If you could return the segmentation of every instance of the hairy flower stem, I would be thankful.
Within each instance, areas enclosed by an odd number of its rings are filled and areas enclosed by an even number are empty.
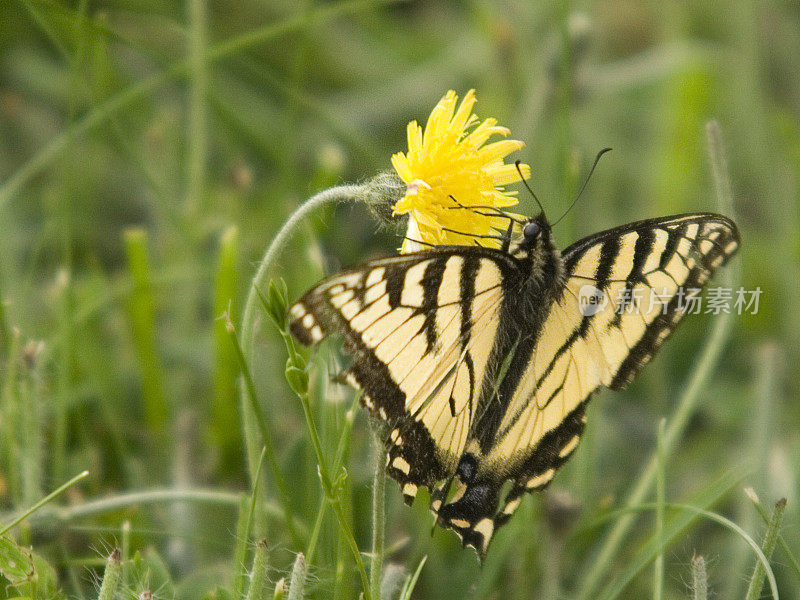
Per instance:
[[[261,324],[258,312],[259,298],[258,289],[266,289],[270,275],[273,271],[277,257],[289,240],[306,218],[320,207],[331,203],[342,202],[363,195],[366,185],[345,185],[327,189],[311,197],[290,216],[273,239],[260,263],[250,288],[243,315],[241,330],[241,346],[247,361],[251,361],[253,353],[253,342]],[[249,471],[251,479],[257,469],[258,459],[262,443],[251,434],[255,431],[257,417],[249,403],[247,390],[240,386],[240,397],[246,442]]]
[[[692,584],[691,582],[692,596],[692,600],[707,600],[708,592],[708,580],[705,562],[703,556],[697,556],[692,558],[691,562]]]
[[[119,549],[114,549],[107,560],[106,567],[99,594],[97,600],[112,600],[117,592],[121,577],[121,553]]]
[[[787,503],[786,499],[784,498],[777,502],[762,543],[762,551],[767,560],[769,560],[775,547],[777,541],[779,529]],[[766,568],[768,567],[762,562],[756,562],[746,595],[746,600],[756,600],[760,597],[760,593],[767,573]]]

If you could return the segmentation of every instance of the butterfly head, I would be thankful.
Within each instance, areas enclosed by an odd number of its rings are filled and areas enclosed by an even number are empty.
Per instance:
[[[551,227],[543,212],[535,217],[528,219],[521,228],[522,236],[518,243],[517,252],[523,252],[530,255],[536,254],[538,250],[544,251],[548,249],[552,246],[551,235]]]
[[[529,274],[529,281],[538,288],[549,289],[555,281],[560,280],[563,276],[563,262],[559,251],[552,238],[552,229],[543,212],[538,215],[527,220],[522,226],[521,235],[511,247],[510,252],[517,260],[521,268]],[[531,297],[542,299],[539,292],[532,293]]]

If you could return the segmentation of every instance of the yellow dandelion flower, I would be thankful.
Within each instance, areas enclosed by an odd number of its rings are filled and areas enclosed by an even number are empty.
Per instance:
[[[477,238],[482,245],[499,247],[499,241],[470,237],[497,233],[507,228],[508,220],[501,217],[478,214],[474,211],[454,209],[458,204],[466,207],[489,206],[501,209],[517,204],[516,192],[504,190],[504,186],[520,179],[515,165],[503,162],[507,155],[523,147],[523,142],[515,140],[487,141],[493,135],[507,136],[510,130],[497,124],[496,119],[488,118],[482,122],[471,112],[476,100],[474,90],[470,90],[456,109],[458,96],[451,90],[443,97],[430,114],[424,130],[413,120],[407,127],[408,153],[395,153],[391,159],[394,169],[406,185],[406,194],[393,207],[394,215],[409,214],[407,237],[400,250],[404,253],[422,250],[425,246],[415,241],[436,245],[472,245]],[[519,164],[525,179],[530,176],[530,167],[525,164]]]

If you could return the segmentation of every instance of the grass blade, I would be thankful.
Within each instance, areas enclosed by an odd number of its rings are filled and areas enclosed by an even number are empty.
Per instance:
[[[88,476],[89,471],[84,471],[59,487],[16,518],[7,525],[0,529],[0,536],[14,527],[48,503],[60,494],[79,481]]]
[[[215,361],[211,418],[212,436],[224,453],[224,462],[239,460],[238,449],[240,431],[238,414],[236,408],[236,379],[240,372],[235,351],[231,346],[224,319],[218,319],[214,327],[215,345]],[[214,316],[226,314],[235,322],[238,313],[234,304],[237,284],[236,271],[239,241],[237,228],[233,226],[226,229],[220,238],[220,245],[218,253],[214,299]]]
[[[129,229],[124,234],[127,259],[133,286],[129,299],[128,307],[131,330],[141,372],[145,420],[149,429],[159,435],[165,435],[169,412],[164,389],[163,367],[159,357],[156,338],[156,312],[147,238],[147,233],[141,229]]]
[[[666,478],[666,458],[663,445],[664,432],[666,422],[663,418],[658,424],[657,441],[657,449],[658,465],[656,481],[656,524],[654,536],[658,544],[663,547],[664,515],[666,500],[665,492]],[[653,596],[654,600],[662,600],[664,596],[664,576],[665,572],[663,551],[660,551],[656,557],[654,564],[654,585]]]
[[[427,560],[427,555],[421,559],[419,564],[413,575],[410,576],[406,581],[400,593],[398,600],[410,600],[413,591],[416,585],[422,570]]]
[[[777,501],[771,518],[769,522],[762,546],[763,557],[759,556],[761,560],[757,561],[748,588],[746,595],[746,600],[758,600],[765,578],[768,573],[769,565],[767,561],[771,558],[773,552],[777,541],[780,526],[786,506],[786,498]],[[770,584],[772,588],[773,597],[778,600],[777,590],[774,581],[774,577],[770,570]]]

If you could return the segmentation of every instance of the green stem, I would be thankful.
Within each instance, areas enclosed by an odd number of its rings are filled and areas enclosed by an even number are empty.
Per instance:
[[[16,518],[10,523],[0,529],[0,535],[5,533],[42,507],[70,487],[88,475],[89,471],[83,471],[83,472],[74,477],[41,500],[35,504],[29,509]]]
[[[61,341],[58,353],[58,361],[56,375],[56,385],[54,427],[51,446],[53,455],[52,462],[54,475],[57,480],[63,479],[66,474],[67,432],[69,421],[68,409],[72,380],[72,362],[74,358],[75,341],[74,336],[74,304],[72,296],[71,255],[71,239],[65,239],[64,261],[67,266],[59,274],[60,281],[63,285],[60,290],[59,306],[60,310],[60,334]],[[68,227],[64,224],[65,238],[68,238]],[[64,220],[68,218],[68,210],[64,209]]]
[[[188,0],[189,8],[189,26],[188,55],[190,78],[187,142],[187,173],[185,207],[185,215],[190,216],[203,206],[205,191],[207,145],[208,147],[206,97],[208,82],[208,76],[205,51],[206,17],[205,0]]]
[[[262,322],[258,317],[259,289],[266,289],[269,277],[280,252],[305,218],[321,206],[331,203],[344,201],[352,198],[365,190],[365,186],[355,185],[347,185],[327,189],[311,197],[293,213],[280,229],[268,248],[253,279],[244,309],[241,328],[241,347],[245,360],[253,356],[253,342]],[[241,389],[242,416],[250,476],[255,472],[257,455],[260,445],[252,434],[252,422],[258,419],[259,412],[258,407],[252,406],[245,396],[246,391]]]
[[[386,450],[377,432],[377,427],[374,435],[375,447],[375,461],[373,481],[372,526],[372,553],[370,571],[370,582],[372,594],[372,600],[381,600],[381,591],[385,534],[384,530],[385,524],[385,472]]]
[[[332,506],[341,530],[351,550],[359,572],[364,590],[365,600],[371,600],[370,584],[359,548],[348,523],[341,504],[338,476],[336,484],[331,480],[315,423],[310,406],[308,393],[298,393],[297,395],[300,400],[306,420],[307,427],[317,459],[320,479],[324,492]]]
[[[655,537],[659,545],[663,545],[664,519],[664,509],[666,502],[665,483],[666,485],[666,470],[665,463],[666,457],[664,452],[663,443],[665,424],[665,419],[661,419],[658,425],[657,446],[657,451],[658,465],[656,483],[656,518]],[[664,592],[664,576],[665,572],[663,546],[656,557],[654,564],[654,585],[653,596],[654,600],[662,600]]]
[[[333,508],[342,533],[353,555],[362,581],[364,596],[366,600],[371,600],[370,584],[361,554],[343,510],[341,501],[342,485],[345,474],[344,470],[336,472],[333,480],[329,471],[310,404],[307,389],[308,382],[307,377],[296,378],[294,384],[290,383],[302,406],[307,428],[317,460],[319,476],[323,492]],[[296,366],[302,359],[297,355],[293,355],[293,346],[291,340],[284,331],[283,336],[290,356],[289,361],[290,365],[287,369],[287,375],[291,369],[306,376],[306,371],[302,371]]]
[[[6,316],[6,307],[4,298],[2,282],[0,282],[0,353],[4,353],[6,357],[9,355],[12,337],[8,325]]]
[[[271,435],[268,428],[264,412],[260,410],[253,380],[246,360],[232,324],[228,319],[226,323],[226,328],[230,336],[240,367],[244,384],[242,388],[242,395],[243,415],[248,408],[256,416],[253,420],[248,422],[244,432],[252,434],[251,424],[255,423],[261,438],[262,448],[266,450],[265,455],[271,471],[285,515],[287,526],[295,544],[300,545],[299,537],[293,525],[291,502],[283,475],[277,460],[277,457]],[[251,488],[255,489],[257,482],[256,478],[259,471],[262,458],[260,453],[255,466],[255,472],[251,479]]]
[[[357,566],[362,583],[365,600],[371,600],[370,584],[360,551],[350,528],[340,502],[338,499],[331,503],[342,533],[352,553]]]
[[[266,448],[263,448],[259,463],[259,470],[256,475],[249,500],[243,496],[240,506],[236,534],[237,542],[234,553],[234,565],[237,570],[233,584],[234,597],[241,598],[244,592],[247,573],[246,568],[247,555],[256,507],[261,468],[263,464]],[[254,558],[253,570],[256,570]],[[248,598],[251,593],[248,589]]]
[[[20,444],[19,439],[20,425],[18,411],[18,378],[20,338],[20,332],[18,328],[12,328],[4,369],[2,388],[0,392],[0,462],[0,468],[5,467],[5,477],[8,487],[8,495],[12,498],[12,505],[21,501],[20,462]]]
[[[130,582],[130,571],[132,566],[129,562],[131,545],[131,522],[127,519],[123,521],[121,528],[121,542],[120,546],[122,567],[122,577],[123,585]]]
[[[308,560],[310,564],[313,560],[322,526],[326,512],[328,502],[323,492],[321,499],[320,497],[318,510],[306,550],[307,561]]]
[[[345,415],[345,423],[340,436],[334,462],[334,472],[339,472],[348,444],[358,402],[357,396],[350,408]],[[319,536],[326,511],[328,502],[325,494],[323,491],[319,503],[319,507],[307,548],[306,555],[306,559],[309,564],[312,564]]]
[[[297,394],[302,406],[308,431],[310,436],[318,465],[320,478],[323,486],[323,490],[329,499],[333,500],[338,497],[328,470],[327,463],[322,447],[317,428],[310,405],[309,397],[307,393]]]
[[[185,489],[163,488],[117,495],[81,504],[64,507],[50,507],[40,512],[40,519],[56,519],[64,522],[115,511],[135,505],[149,504],[163,502],[179,502],[186,501],[226,505],[234,508],[238,507],[242,496],[241,492],[222,491],[214,489]],[[24,519],[46,502],[80,479],[88,475],[86,471],[59,488],[4,529],[0,530],[0,534]],[[280,512],[276,506],[266,504],[269,513],[276,514]]]

